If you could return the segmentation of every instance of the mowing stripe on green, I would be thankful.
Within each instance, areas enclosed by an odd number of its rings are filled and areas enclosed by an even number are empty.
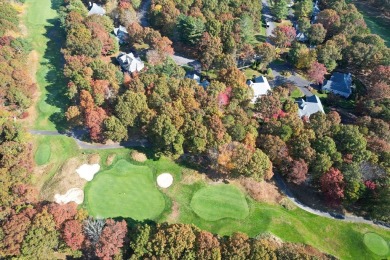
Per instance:
[[[191,201],[190,205],[192,209],[197,215],[206,220],[213,221],[219,220],[224,218],[243,219],[247,217],[249,213],[249,208],[244,194],[240,190],[235,187],[231,185],[222,184],[220,185],[209,186],[201,189],[195,193]]]
[[[370,233],[366,233],[363,240],[368,249],[377,255],[382,256],[387,256],[389,253],[389,247],[388,242],[387,242],[379,235],[375,233],[371,232]]]

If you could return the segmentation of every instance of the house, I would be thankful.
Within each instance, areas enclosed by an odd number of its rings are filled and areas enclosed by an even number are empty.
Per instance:
[[[266,95],[270,90],[271,92],[271,88],[268,82],[266,77],[262,76],[260,76],[256,78],[255,77],[251,80],[248,80],[246,84],[252,88],[254,93],[254,97],[252,99],[252,103],[254,103],[259,96]]]
[[[114,28],[114,33],[116,37],[120,44],[125,44],[128,39],[129,35],[125,27],[120,25],[119,26],[118,28]]]
[[[198,84],[198,85],[203,87],[205,90],[210,84],[210,82],[204,79],[202,82],[201,79],[199,75],[195,73],[191,72],[193,73],[187,73],[185,76],[185,78],[187,78],[195,80]]]
[[[304,34],[305,33],[299,32],[296,37],[297,41],[304,42],[308,41],[308,37]]]
[[[89,10],[88,15],[95,15],[93,14],[100,15],[104,15],[106,12],[103,7],[100,6],[94,3],[92,5],[90,1],[89,3]]]
[[[344,97],[347,98],[351,95],[352,91],[352,77],[350,73],[346,74],[336,72],[331,76],[330,80],[327,80],[322,87],[322,90],[325,91],[331,92],[333,93]]]
[[[324,110],[321,102],[318,96],[314,95],[310,96],[306,96],[305,100],[302,98],[297,99],[296,102],[298,104],[299,110],[298,108],[298,113],[301,118],[304,117],[308,117],[309,119],[310,115],[311,115],[319,111],[323,113],[324,113]]]
[[[140,58],[136,58],[132,53],[127,54],[122,52],[116,58],[122,68],[126,71],[131,72],[129,73],[137,72],[141,71],[144,67],[144,64]]]

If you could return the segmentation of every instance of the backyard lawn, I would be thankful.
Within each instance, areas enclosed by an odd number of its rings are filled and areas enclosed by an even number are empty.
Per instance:
[[[26,25],[28,33],[28,39],[32,44],[33,49],[38,53],[39,61],[39,66],[36,76],[36,80],[39,87],[40,96],[36,105],[37,117],[33,126],[34,129],[43,129],[52,130],[59,126],[63,119],[64,109],[67,103],[67,99],[64,94],[66,89],[66,85],[63,76],[62,68],[63,64],[63,58],[60,50],[65,37],[59,26],[59,21],[57,11],[62,0],[41,0],[37,1],[31,0],[25,0],[28,6],[26,15],[24,17],[24,24]]]

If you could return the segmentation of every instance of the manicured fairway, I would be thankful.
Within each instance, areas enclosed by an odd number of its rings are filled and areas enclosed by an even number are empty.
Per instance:
[[[85,190],[85,203],[90,215],[103,218],[114,217],[129,217],[138,220],[150,219],[152,220],[157,218],[165,208],[165,200],[163,195],[156,186],[155,177],[151,169],[147,166],[140,166],[134,165],[124,160],[120,160],[110,169],[97,174],[94,180],[89,184]]]
[[[36,75],[36,79],[39,89],[40,94],[39,99],[36,105],[37,117],[33,128],[38,129],[53,130],[59,127],[64,117],[64,110],[68,102],[65,95],[66,85],[62,72],[64,60],[61,52],[62,44],[64,40],[64,34],[58,25],[60,25],[57,10],[64,1],[58,0],[26,0],[27,11],[24,17],[24,22],[28,32],[28,39],[32,44],[33,50],[37,52],[39,60],[39,66]]]
[[[367,247],[370,250],[374,253],[380,256],[386,256],[389,252],[389,244],[379,235],[375,233],[366,233],[364,236],[364,243]]]
[[[51,150],[50,143],[43,143],[39,145],[37,150],[36,150],[34,158],[38,166],[46,164],[49,161],[51,153]]]
[[[235,187],[231,185],[222,184],[220,185],[210,186],[203,188],[196,192],[191,201],[191,207],[197,215],[206,220],[211,221],[219,220],[225,218],[239,219],[243,219],[248,216],[249,212],[249,208],[244,195],[240,190]]]

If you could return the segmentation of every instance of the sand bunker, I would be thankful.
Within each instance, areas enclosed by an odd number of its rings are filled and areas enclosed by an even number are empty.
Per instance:
[[[83,202],[84,198],[84,191],[78,188],[71,188],[73,189],[69,189],[64,195],[56,194],[54,196],[54,201],[59,204],[65,204],[69,202],[74,202],[78,204],[80,204]]]
[[[159,187],[163,188],[167,188],[172,185],[173,181],[173,176],[171,174],[167,173],[161,173],[157,178],[157,183]]]
[[[88,181],[91,181],[96,173],[100,170],[100,165],[98,164],[84,164],[77,168],[76,171],[80,177]]]

